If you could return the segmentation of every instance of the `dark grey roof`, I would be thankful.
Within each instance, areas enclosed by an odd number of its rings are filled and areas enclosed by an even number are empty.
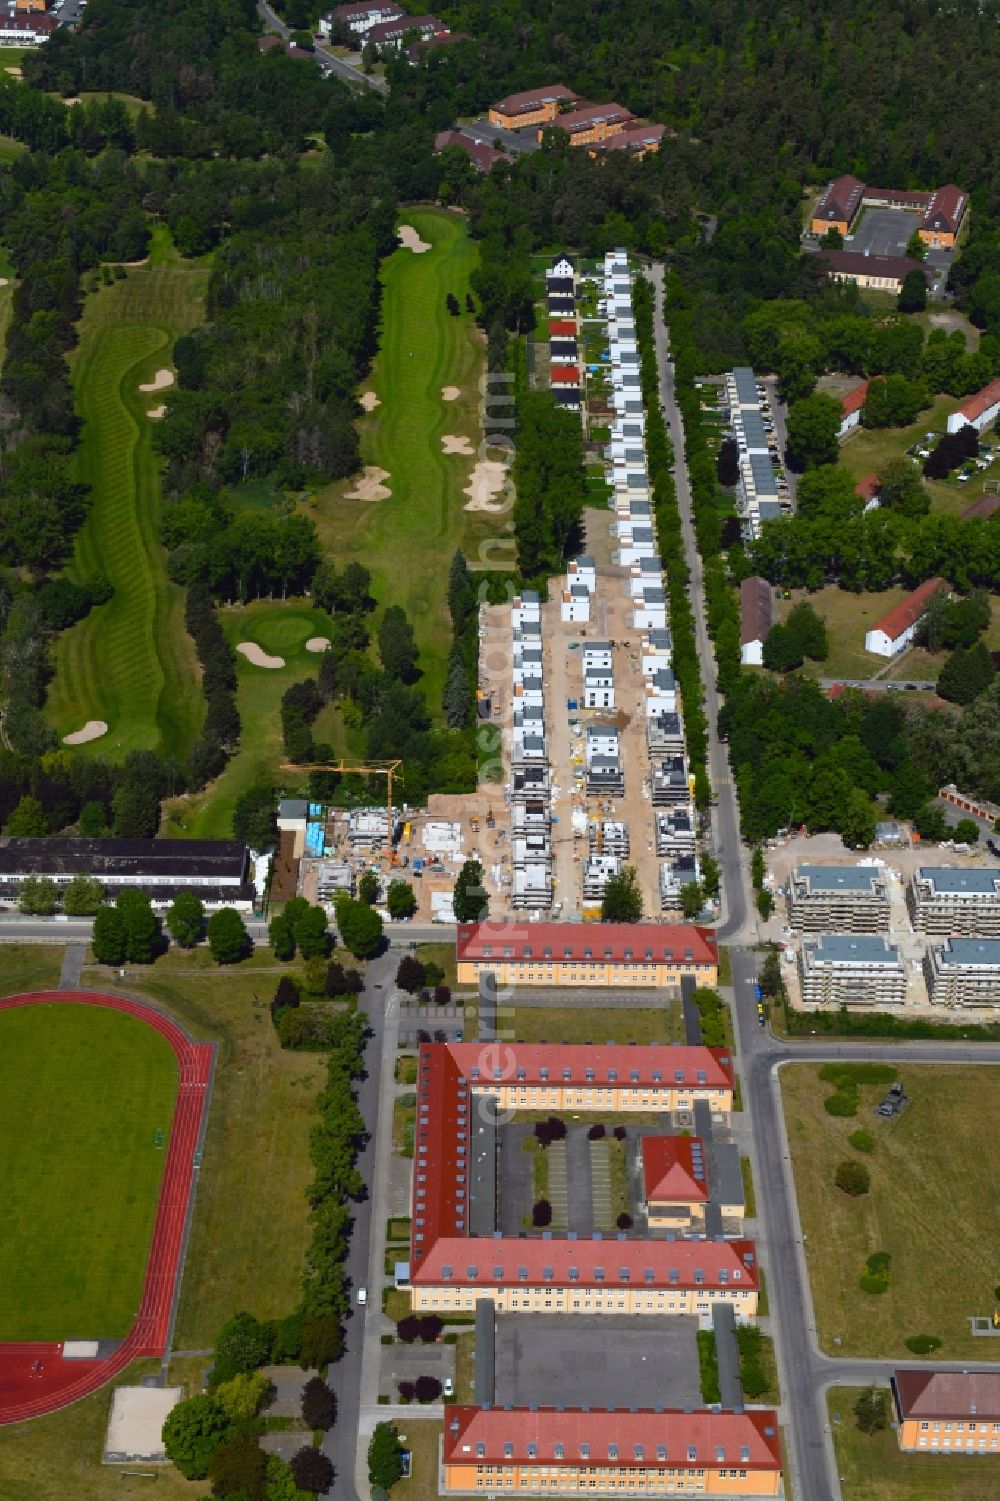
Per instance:
[[[243,880],[248,860],[247,846],[240,841],[53,838],[8,838],[0,840],[0,875],[70,875],[87,872],[102,880],[149,875],[168,881],[171,876]]]

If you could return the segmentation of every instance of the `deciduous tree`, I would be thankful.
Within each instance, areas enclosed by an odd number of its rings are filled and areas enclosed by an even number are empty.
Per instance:
[[[203,936],[205,925],[205,914],[203,904],[194,891],[181,891],[176,897],[167,914],[166,925],[175,943],[184,948],[192,948],[198,944]]]
[[[250,942],[246,927],[241,916],[235,909],[222,908],[210,916],[207,925],[207,934],[212,957],[218,965],[239,963],[250,951]]]

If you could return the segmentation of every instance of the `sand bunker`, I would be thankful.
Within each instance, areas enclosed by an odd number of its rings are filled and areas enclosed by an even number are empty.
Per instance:
[[[262,668],[271,669],[279,669],[285,667],[285,660],[281,657],[269,655],[258,644],[251,642],[242,642],[237,644],[236,650],[246,658],[252,664]]]
[[[157,420],[163,417],[167,407],[163,404],[161,404],[148,411],[147,416],[153,420]]]
[[[89,720],[80,730],[63,736],[63,743],[69,745],[80,745],[100,738],[108,732],[108,724],[100,720]]]
[[[138,390],[143,393],[153,393],[173,386],[175,378],[173,373],[170,369],[164,368],[157,371],[152,382],[139,385]]]
[[[8,66],[3,70],[8,74],[17,78],[23,77],[22,71],[19,67],[13,66]]]
[[[503,491],[507,476],[507,465],[493,460],[481,460],[474,466],[469,485],[462,491],[471,498],[464,508],[468,511],[502,511],[506,509],[506,504],[493,504],[494,498]]]
[[[365,412],[369,413],[381,404],[380,399],[374,391],[366,391],[360,395],[360,402]]]
[[[0,277],[0,288],[9,284],[9,278],[4,277]]]
[[[356,481],[353,489],[345,492],[345,498],[350,500],[379,501],[390,497],[391,491],[383,482],[390,477],[389,472],[376,466],[365,466],[362,476]]]
[[[422,240],[415,228],[410,225],[401,225],[398,232],[398,238],[402,246],[409,249],[418,254],[424,253],[432,248],[431,244]]]
[[[305,644],[307,651],[314,653],[322,653],[329,649],[332,643],[328,638],[316,636],[308,639]]]
[[[474,451],[470,438],[449,434],[442,436],[441,440],[444,453],[472,456]]]
[[[443,386],[441,392],[442,400],[449,402],[457,400],[461,393],[460,388],[456,386]]]

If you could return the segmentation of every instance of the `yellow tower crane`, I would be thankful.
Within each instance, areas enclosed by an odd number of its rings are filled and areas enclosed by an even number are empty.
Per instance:
[[[387,832],[390,861],[394,866],[398,859],[393,843],[392,835],[393,827],[393,799],[394,783],[397,778],[402,779],[401,768],[403,764],[401,758],[370,763],[362,763],[350,764],[343,761],[332,763],[282,763],[280,769],[295,772],[330,771],[341,773],[359,773],[369,775],[385,775],[387,779]]]

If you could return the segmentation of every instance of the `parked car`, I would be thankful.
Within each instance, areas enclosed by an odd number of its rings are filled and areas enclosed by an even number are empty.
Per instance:
[[[367,1303],[367,1289],[364,1287],[358,1287],[356,1294],[356,1301],[359,1307],[365,1307]]]
[[[442,1389],[444,1398],[451,1398],[454,1394],[454,1380],[450,1377],[446,1377],[443,1382]]]

